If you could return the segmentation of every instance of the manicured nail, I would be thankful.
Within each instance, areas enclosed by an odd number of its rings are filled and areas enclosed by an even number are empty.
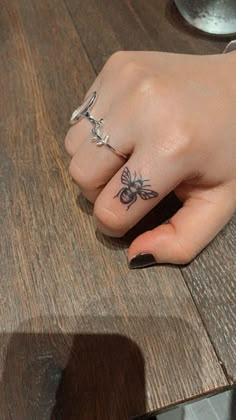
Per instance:
[[[140,253],[132,258],[129,262],[129,268],[133,269],[140,268],[148,267],[157,264],[157,262],[153,255],[151,254],[144,253]]]

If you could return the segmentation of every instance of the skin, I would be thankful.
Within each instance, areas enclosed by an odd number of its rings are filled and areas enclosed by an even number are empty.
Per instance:
[[[98,227],[104,234],[120,238],[172,190],[183,203],[183,207],[170,219],[168,224],[164,224],[144,233],[135,239],[129,248],[128,260],[140,253],[148,253],[153,255],[157,262],[184,264],[189,262],[211,241],[230,219],[236,208],[236,52],[223,55],[198,56],[142,51],[119,52],[111,56],[85,96],[96,90],[98,97],[90,112],[96,118],[104,118],[103,132],[111,135],[110,143],[116,148],[129,156],[127,161],[113,153],[104,146],[100,147],[89,141],[92,125],[86,118],[70,128],[65,140],[65,147],[71,158],[69,172],[87,199],[94,203],[94,218]],[[121,176],[123,169],[127,166],[132,174],[136,173],[149,180],[150,188],[159,194],[156,198],[145,200],[138,198],[128,211],[119,199],[113,198],[122,187]]]

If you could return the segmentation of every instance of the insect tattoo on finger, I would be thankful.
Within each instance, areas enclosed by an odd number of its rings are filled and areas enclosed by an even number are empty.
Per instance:
[[[119,197],[122,204],[127,205],[127,210],[136,202],[138,197],[145,200],[158,197],[158,193],[148,188],[150,184],[144,184],[150,180],[144,179],[141,176],[137,178],[136,171],[133,178],[132,177],[129,168],[125,167],[121,175],[121,182],[124,186],[119,191],[113,198]]]

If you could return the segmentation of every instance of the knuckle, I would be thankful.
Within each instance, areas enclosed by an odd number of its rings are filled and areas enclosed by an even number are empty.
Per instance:
[[[181,130],[180,131],[178,127],[172,127],[169,132],[165,137],[160,145],[162,152],[174,159],[175,163],[177,159],[184,159],[189,152],[191,144],[191,136],[188,135],[186,131]]]
[[[120,78],[123,82],[124,78],[126,80],[131,78],[133,80],[135,76],[139,76],[136,78],[139,79],[143,74],[145,70],[132,56],[129,51],[118,51],[111,55],[107,61],[105,65],[106,69],[113,70],[118,74],[119,80]]]
[[[189,151],[189,149],[192,143],[192,136],[190,131],[184,127],[176,127],[173,129],[172,140],[175,135],[176,147],[176,153],[179,155],[185,155],[187,151],[188,153]]]
[[[152,75],[146,75],[139,79],[139,80],[136,85],[136,91],[137,95],[142,97],[143,99],[145,98],[149,99],[153,97],[156,98],[156,92],[158,84],[158,81],[156,76]]]
[[[124,78],[129,78],[133,79],[136,75],[140,75],[142,71],[142,70],[138,64],[133,60],[129,59],[123,66],[120,73],[120,77],[123,79]]]

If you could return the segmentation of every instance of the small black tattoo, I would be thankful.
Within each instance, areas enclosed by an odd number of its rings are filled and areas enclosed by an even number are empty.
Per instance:
[[[138,179],[135,172],[133,180],[130,171],[126,166],[122,173],[121,178],[121,182],[126,186],[120,189],[120,190],[113,198],[119,197],[121,202],[122,203],[127,205],[127,211],[131,205],[135,203],[139,195],[143,200],[146,200],[157,197],[158,193],[150,189],[146,189],[151,185],[144,185],[145,182],[150,181],[147,179],[142,179],[142,176]]]

